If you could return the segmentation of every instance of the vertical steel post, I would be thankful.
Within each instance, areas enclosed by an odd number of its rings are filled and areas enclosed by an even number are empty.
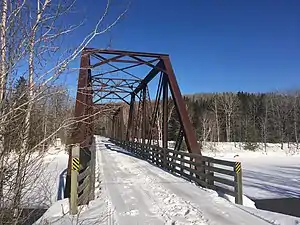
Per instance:
[[[116,124],[116,118],[114,114],[112,122],[113,132],[112,136],[115,140],[116,136],[116,131],[117,133]]]
[[[124,140],[124,124],[123,111],[123,107],[121,107],[120,110],[119,114],[120,126],[120,140]]]
[[[131,97],[130,107],[129,114],[128,123],[127,134],[126,139],[127,141],[131,141],[133,139],[132,134],[132,130],[134,111],[135,98],[135,94],[132,94]]]
[[[162,104],[163,110],[163,118],[162,125],[163,129],[162,142],[163,142],[162,144],[163,148],[168,148],[168,84],[167,73],[166,75],[164,72],[162,81],[163,93],[163,106]]]
[[[143,146],[146,142],[145,140],[146,138],[146,125],[147,121],[146,114],[146,85],[143,89],[142,107],[142,136],[141,134],[142,140],[142,141]]]
[[[76,128],[72,131],[71,144],[80,143],[83,148],[86,144],[86,138],[87,126],[86,121],[82,121],[85,117],[87,112],[86,107],[88,100],[88,93],[87,89],[91,80],[90,60],[90,56],[89,51],[83,50],[81,56],[80,67],[78,81],[77,94],[76,99],[75,110],[74,115],[77,121],[76,124]],[[67,174],[66,180],[65,193],[64,197],[66,198],[70,197],[71,167],[72,148],[69,148],[69,156]],[[83,158],[85,156],[82,154]]]

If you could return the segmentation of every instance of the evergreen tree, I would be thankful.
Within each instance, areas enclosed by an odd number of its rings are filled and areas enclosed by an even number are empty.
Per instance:
[[[4,144],[6,148],[11,150],[18,151],[20,150],[21,143],[22,139],[22,135],[25,129],[24,123],[26,114],[27,104],[28,99],[27,86],[27,82],[25,78],[24,77],[20,77],[16,83],[13,93],[11,96],[11,99],[8,99],[9,105],[10,113],[7,118],[7,123],[5,127]]]

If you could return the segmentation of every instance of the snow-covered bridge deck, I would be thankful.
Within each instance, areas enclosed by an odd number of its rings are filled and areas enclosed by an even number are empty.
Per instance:
[[[181,178],[170,174],[156,167],[145,161],[136,158],[117,146],[111,143],[106,139],[97,136],[96,143],[98,168],[101,175],[102,194],[106,195],[112,212],[110,217],[114,223],[121,224],[180,224],[254,224],[258,225],[263,224],[293,224],[295,223],[296,218],[268,212],[234,204],[223,198],[219,197],[216,192],[201,188]]]

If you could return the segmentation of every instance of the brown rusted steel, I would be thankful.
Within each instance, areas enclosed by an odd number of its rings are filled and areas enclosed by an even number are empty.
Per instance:
[[[135,100],[135,96],[133,93],[131,96],[130,107],[129,111],[128,124],[127,131],[126,140],[133,140],[131,139],[132,137],[133,124],[134,114]]]
[[[112,54],[117,55],[130,56],[134,55],[132,56],[150,57],[156,57],[169,56],[166,54],[159,53],[161,54],[154,53],[142,52],[125,51],[121,50],[105,49],[85,48],[87,49],[85,50],[91,53],[97,53]]]
[[[162,76],[160,76],[159,82],[156,94],[155,102],[154,103],[154,107],[151,118],[151,128],[155,127],[155,125],[157,122],[158,112],[159,108],[159,104],[161,96],[162,90]],[[152,138],[156,135],[153,130],[151,130],[149,135],[149,139],[148,143],[151,143]]]
[[[160,61],[156,66],[156,67],[151,70],[141,82],[139,86],[132,92],[135,94],[136,94],[144,88],[159,72],[161,72],[158,68],[164,69],[163,64],[164,66],[163,61]]]
[[[141,129],[142,129],[141,133],[142,133],[141,137],[142,139],[142,143],[145,144],[146,138],[146,129],[147,117],[146,112],[147,114],[146,109],[146,101],[147,101],[146,97],[147,91],[146,87],[143,88],[143,92],[142,96],[143,94],[142,109],[142,125]]]
[[[196,153],[201,154],[201,151],[198,143],[197,140],[195,131],[189,119],[186,107],[182,96],[175,76],[169,57],[165,56],[163,58],[164,66],[165,66],[171,93],[175,104],[176,110],[179,116],[180,121],[184,134],[185,139],[188,149],[189,153]]]
[[[113,73],[126,70],[129,69],[130,69],[140,66],[144,64],[145,63],[141,62],[130,66],[120,68],[113,70],[108,71],[95,75],[95,77],[99,77],[100,75],[100,77],[104,75]],[[146,62],[152,63],[158,61],[158,59],[154,59],[152,60]]]
[[[163,74],[162,82],[163,96],[162,102],[163,100],[162,109],[163,107],[162,113],[163,111],[162,120],[162,126],[163,130],[162,137],[162,144],[163,148],[168,148],[168,81],[167,74]]]
[[[201,153],[200,148],[197,142],[195,131],[189,119],[185,105],[168,55],[154,53],[123,51],[107,49],[101,49],[87,48],[82,51],[80,65],[75,110],[76,125],[72,137],[72,143],[80,143],[84,153],[89,153],[89,147],[91,143],[93,132],[93,121],[104,116],[109,118],[106,123],[108,127],[104,128],[108,135],[120,139],[140,141],[148,144],[161,138],[163,147],[167,149],[168,137],[168,110],[169,100],[168,92],[170,91],[183,133],[183,137],[187,145],[188,151],[192,153]],[[149,83],[155,79],[159,79],[159,84],[155,86],[157,87],[155,100],[150,99],[150,93],[156,93],[149,90]],[[137,75],[133,70],[140,72],[142,70],[135,70],[141,66],[149,70],[148,74]],[[83,161],[89,157],[89,154],[81,154]],[[183,139],[179,138],[178,142]]]
[[[86,150],[85,148],[89,146],[92,137],[93,127],[91,123],[93,118],[91,117],[93,112],[92,105],[91,73],[90,68],[89,70],[90,64],[90,60],[89,55],[84,49],[81,56],[80,69],[79,71],[78,86],[75,107],[75,112],[74,114],[76,123],[74,128],[72,132],[71,139],[70,143],[72,144],[79,143],[81,148],[80,153],[80,160],[81,164],[85,164],[87,162],[89,154],[85,154],[84,150]],[[65,197],[69,197],[70,193],[70,181],[72,157],[72,147],[69,147],[69,156],[67,174],[66,178],[67,182],[65,190]]]
[[[86,108],[88,104],[88,92],[87,87],[88,87],[91,80],[89,69],[88,70],[90,63],[89,55],[84,51],[82,53],[80,67],[78,82],[78,89],[76,98],[75,109],[75,119],[77,120],[76,127],[72,135],[72,144],[76,140],[77,143],[81,143],[81,146],[85,141],[86,122],[84,122],[86,114]]]

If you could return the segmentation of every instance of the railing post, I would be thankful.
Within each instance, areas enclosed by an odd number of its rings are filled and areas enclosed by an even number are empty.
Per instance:
[[[95,150],[96,152],[95,140],[94,140],[91,147],[90,152],[91,150],[91,154],[90,169],[90,174],[91,172],[90,181],[90,190],[89,201],[94,200],[95,196],[95,166],[96,154]]]
[[[235,203],[242,205],[243,205],[243,198],[242,181],[242,172],[241,163],[236,161],[234,170],[235,172],[235,192],[236,194],[235,199]]]
[[[194,164],[193,166],[194,158],[190,156],[189,158],[190,162],[190,166],[189,164],[190,169],[195,169],[195,168]],[[190,177],[194,176],[194,174],[191,170],[190,173]],[[188,180],[193,181],[191,179]]]
[[[183,167],[185,163],[181,160],[180,164],[181,166],[180,170],[183,174],[184,172],[184,171]],[[180,156],[181,159],[184,159],[184,155],[182,153]]]
[[[213,181],[214,176],[214,172],[209,169],[212,168],[213,168],[213,163],[209,161],[208,162],[208,170],[207,171],[209,175],[209,177],[213,178],[212,179],[208,179],[208,185],[213,186],[214,186],[214,179]]]
[[[167,149],[163,148],[163,168],[167,170],[168,170],[167,165]]]
[[[71,185],[70,204],[70,211],[71,215],[74,215],[78,213],[78,196],[77,192],[78,186],[78,171],[80,166],[79,159],[80,147],[77,143],[76,145],[72,147],[72,159],[71,178]]]

